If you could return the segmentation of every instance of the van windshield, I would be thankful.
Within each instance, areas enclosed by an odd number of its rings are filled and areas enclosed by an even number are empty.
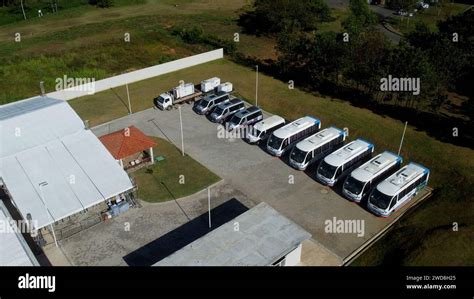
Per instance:
[[[207,108],[209,106],[210,100],[204,99],[198,104],[201,106],[205,108]]]
[[[271,135],[268,141],[268,146],[269,146],[274,149],[280,149],[283,139],[277,137],[273,135]]]
[[[335,173],[337,169],[338,168],[327,163],[323,160],[318,168],[318,173],[327,178],[333,178]]]
[[[230,123],[230,124],[235,125],[233,126],[238,125],[239,125],[241,121],[241,118],[236,115],[235,115],[231,118]]]
[[[291,159],[298,163],[302,163],[305,162],[308,152],[303,151],[296,147],[295,147],[293,151],[291,153]]]
[[[365,183],[360,181],[356,179],[351,176],[349,176],[347,180],[346,180],[344,184],[344,188],[350,192],[357,195],[361,194],[362,191],[364,187]]]
[[[217,107],[214,111],[215,114],[220,116],[221,114],[222,116],[223,111],[224,110],[220,107]]]
[[[384,194],[377,189],[375,189],[372,193],[370,197],[370,202],[380,209],[385,210],[391,202],[392,196],[387,196],[389,195]]]
[[[257,129],[254,128],[256,127],[251,126],[249,129],[249,134],[255,137],[259,137],[261,133],[262,132]]]

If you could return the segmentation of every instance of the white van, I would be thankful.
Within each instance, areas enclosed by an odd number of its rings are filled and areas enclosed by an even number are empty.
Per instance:
[[[388,151],[385,151],[370,160],[350,173],[343,184],[343,195],[347,198],[355,202],[360,202],[371,190],[376,184],[384,179],[394,172],[395,170],[399,168],[403,160],[400,156]]]
[[[264,141],[276,130],[280,128],[285,125],[285,119],[276,115],[274,115],[265,119],[253,125],[248,131],[245,139],[248,143],[253,144],[261,142],[259,141]]]

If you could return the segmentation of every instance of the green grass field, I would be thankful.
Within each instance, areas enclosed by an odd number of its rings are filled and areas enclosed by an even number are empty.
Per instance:
[[[395,241],[393,233],[386,236],[392,240],[383,240],[375,245],[355,263],[361,265],[371,265],[380,263],[391,254],[404,251],[403,257],[400,262],[409,265],[461,264],[466,261],[472,261],[474,252],[464,250],[473,241],[468,237],[474,224],[473,210],[474,174],[474,152],[470,149],[449,144],[438,141],[423,132],[409,126],[406,133],[403,149],[401,153],[406,161],[415,161],[431,168],[430,186],[436,188],[436,194],[408,217],[401,221],[394,229]],[[362,137],[375,142],[377,151],[389,150],[397,152],[403,128],[403,123],[388,117],[376,114],[366,109],[355,107],[349,103],[335,99],[318,97],[295,89],[289,89],[285,83],[261,74],[259,78],[259,105],[268,111],[293,120],[303,115],[313,115],[321,119],[323,127],[332,125],[349,128],[350,138]],[[129,86],[134,111],[151,108],[153,97],[177,84],[179,80],[196,83],[206,78],[218,76],[223,80],[232,82],[240,95],[253,102],[255,91],[255,74],[253,70],[224,59],[135,83]],[[72,100],[71,105],[83,119],[88,119],[92,126],[127,114],[127,108],[118,97],[125,98],[125,88],[120,87],[112,91],[107,91],[83,98]],[[405,253],[403,245],[407,239],[418,238],[420,243],[416,250]],[[433,246],[436,234],[450,241]],[[453,232],[451,228],[453,222],[459,223],[459,232]]]
[[[165,159],[156,163],[148,168],[143,168],[131,173],[138,187],[138,197],[148,202],[162,202],[187,196],[195,193],[219,181],[221,179],[205,167],[187,155],[183,156],[177,147],[161,138],[154,138],[158,144],[154,149],[155,157],[162,155]]]

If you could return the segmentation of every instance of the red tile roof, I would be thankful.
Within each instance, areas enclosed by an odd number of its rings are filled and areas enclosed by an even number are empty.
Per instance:
[[[130,127],[105,135],[99,138],[100,140],[112,155],[116,159],[121,159],[143,151],[148,149],[157,145],[157,143],[152,139],[144,134],[144,133],[134,126],[130,126]]]

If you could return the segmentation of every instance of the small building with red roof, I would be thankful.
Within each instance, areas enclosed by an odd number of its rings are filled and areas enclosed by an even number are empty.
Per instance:
[[[144,133],[134,126],[130,126],[118,131],[99,137],[99,139],[102,143],[112,155],[120,164],[124,169],[129,170],[140,168],[140,166],[145,165],[148,163],[154,164],[153,149],[157,144],[153,139],[146,135]]]

